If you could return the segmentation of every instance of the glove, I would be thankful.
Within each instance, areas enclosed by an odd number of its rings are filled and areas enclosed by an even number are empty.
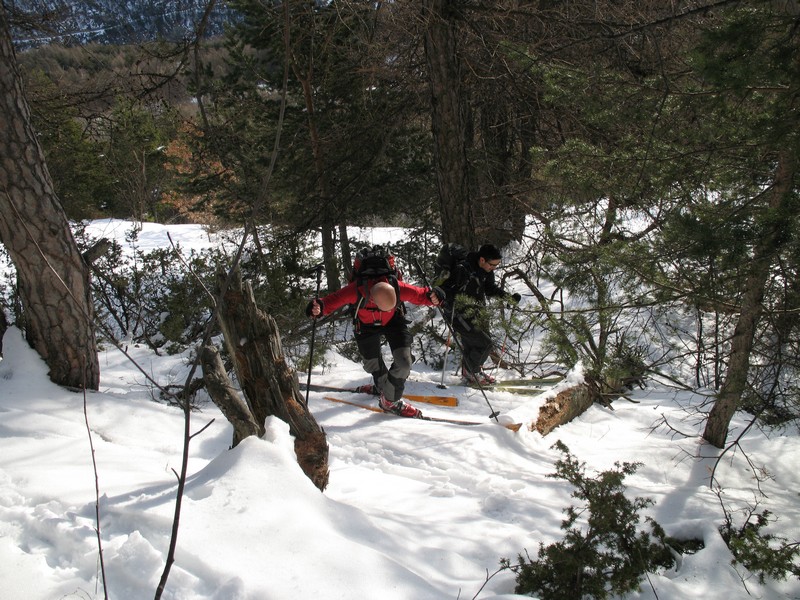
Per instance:
[[[428,293],[428,298],[432,301],[434,300],[433,296],[437,296],[436,297],[439,302],[434,304],[443,304],[446,299],[446,295],[443,289],[437,286],[432,288]]]
[[[514,306],[518,305],[521,299],[521,295],[519,293],[515,293],[506,296],[506,301],[507,299],[506,305],[508,308],[512,308],[512,302]]]
[[[306,315],[312,318],[316,318],[322,314],[323,305],[321,299],[313,299],[307,304],[305,311]],[[318,313],[314,314],[315,303],[318,308]]]

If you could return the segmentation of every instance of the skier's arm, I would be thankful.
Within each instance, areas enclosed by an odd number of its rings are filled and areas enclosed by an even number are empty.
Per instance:
[[[521,295],[517,293],[512,294],[504,291],[501,287],[497,286],[495,282],[494,274],[492,273],[486,279],[484,285],[486,296],[501,297],[504,301],[518,304],[521,299]]]
[[[313,311],[312,307],[315,301],[321,306],[321,315],[327,315],[333,312],[342,306],[355,303],[357,301],[356,282],[352,282],[344,287],[323,297],[311,301],[307,307],[306,312],[310,317]]]
[[[398,284],[401,302],[409,302],[416,305],[429,306],[433,306],[438,305],[444,295],[440,288],[432,288],[414,286],[401,281]],[[433,296],[437,297],[437,302],[434,303]]]

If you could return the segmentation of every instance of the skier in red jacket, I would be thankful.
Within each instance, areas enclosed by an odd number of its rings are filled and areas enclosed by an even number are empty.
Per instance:
[[[444,298],[444,293],[439,289],[421,288],[395,279],[393,285],[387,276],[361,283],[353,281],[341,289],[321,298],[310,300],[306,311],[309,316],[316,318],[321,315],[328,315],[344,305],[351,304],[356,306],[355,331],[354,338],[363,360],[363,368],[372,375],[375,388],[380,392],[379,405],[381,409],[404,417],[421,418],[422,412],[402,400],[406,380],[411,371],[412,359],[411,350],[412,336],[409,330],[403,302],[424,306],[438,306]],[[393,362],[388,369],[381,354],[382,339],[386,340],[392,352]]]

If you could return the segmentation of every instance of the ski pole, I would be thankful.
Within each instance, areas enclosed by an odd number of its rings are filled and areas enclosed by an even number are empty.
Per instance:
[[[315,341],[315,336],[317,320],[317,316],[313,316],[308,363],[308,367],[305,402],[306,406],[308,406],[309,393],[311,381],[311,374],[313,362],[313,357]],[[319,300],[319,296],[323,266],[322,262],[309,271],[311,273],[316,273],[316,282],[315,301]]]
[[[443,364],[441,376],[441,382],[437,387],[440,389],[446,389],[447,387],[444,383],[444,379],[447,366],[447,360],[451,345],[451,334],[448,329],[448,335],[446,343],[446,349],[443,360]]]
[[[448,328],[453,341],[455,341],[463,357],[464,351],[462,344],[455,334],[452,324],[448,321],[440,302],[437,307]],[[490,418],[494,418],[499,424],[499,419],[497,419],[499,412],[494,410],[485,392],[483,385],[476,378],[475,383],[477,384],[478,388],[491,411]],[[426,275],[417,258],[414,258],[413,261],[423,281],[424,285],[432,290]]]

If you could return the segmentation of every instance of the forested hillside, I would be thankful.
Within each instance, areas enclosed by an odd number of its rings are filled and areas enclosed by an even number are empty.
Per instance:
[[[25,326],[43,356],[57,360],[43,332],[64,328],[69,319],[38,315],[61,311],[64,280],[92,296],[69,317],[103,341],[145,343],[158,352],[182,352],[218,335],[219,297],[235,275],[250,283],[259,306],[274,319],[290,363],[302,372],[331,345],[356,359],[355,347],[317,332],[303,312],[309,298],[339,289],[349,278],[359,227],[392,226],[404,231],[393,247],[409,282],[424,283],[441,243],[496,244],[510,257],[498,272],[499,284],[524,292],[519,308],[491,303],[485,315],[497,347],[493,360],[523,376],[583,365],[587,397],[604,406],[657,376],[712,398],[698,409],[706,442],[719,450],[736,443],[728,427],[735,412],[744,408],[765,428],[796,422],[800,405],[797,386],[800,300],[799,185],[800,8],[797,2],[727,0],[543,2],[432,0],[383,3],[235,0],[203,3],[138,6],[139,16],[114,12],[128,5],[92,5],[91,21],[48,5],[38,12],[21,3],[2,9],[4,119],[13,126],[1,132],[0,236],[19,279],[5,281],[1,296],[7,322]],[[199,223],[234,236],[234,249],[187,255],[178,247],[130,256],[83,233],[88,219],[121,218],[137,223]],[[445,362],[448,334],[438,317],[417,325],[415,356],[435,369]],[[68,331],[60,331],[73,372],[96,354],[90,335],[72,349]],[[63,256],[69,257],[58,278],[43,280]]]
[[[326,289],[337,289],[352,258],[347,227],[376,224],[414,226],[410,245],[429,266],[439,241],[523,243],[527,253],[517,272],[540,303],[558,360],[567,367],[584,358],[602,387],[617,381],[638,380],[650,369],[674,370],[677,355],[687,385],[711,387],[730,400],[720,419],[743,402],[773,416],[793,414],[795,356],[797,151],[792,103],[797,85],[795,15],[790,4],[736,2],[679,5],[667,10],[658,3],[573,3],[545,8],[499,4],[487,11],[467,3],[397,3],[373,6],[355,2],[272,5],[240,0],[225,6],[236,14],[224,36],[120,46],[50,45],[17,54],[32,113],[57,195],[69,218],[119,217],[167,222],[203,222],[216,227],[252,223],[252,260],[290,279],[302,272],[304,245],[320,234]],[[653,330],[653,316],[643,317],[640,331],[617,327],[621,313],[678,306],[686,313],[692,345],[648,356],[643,336],[671,337]],[[557,297],[539,297],[540,277],[587,301],[589,313],[562,313]],[[533,239],[522,234],[530,222],[541,232]],[[211,33],[209,21],[194,23],[200,34]],[[722,444],[725,428],[721,424],[715,442]]]
[[[20,19],[12,31],[16,47],[26,49],[51,45],[77,46],[92,43],[108,45],[119,45],[150,42],[159,39],[176,42],[192,37],[204,13],[210,9],[210,25],[208,35],[221,35],[225,24],[231,16],[224,2],[209,3],[204,0],[135,0],[124,2],[109,0],[15,0],[8,8],[20,14]],[[21,15],[29,15],[24,20]]]

